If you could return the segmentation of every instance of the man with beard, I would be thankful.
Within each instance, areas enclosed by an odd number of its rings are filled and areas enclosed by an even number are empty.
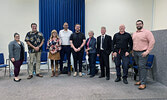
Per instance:
[[[137,31],[132,35],[133,43],[133,49],[134,57],[135,61],[138,66],[139,74],[139,81],[135,83],[135,85],[139,85],[138,89],[142,90],[146,88],[146,83],[147,73],[146,64],[148,57],[149,54],[153,48],[155,43],[155,40],[153,34],[149,31],[145,29],[143,29],[143,22],[142,20],[138,20],[136,21],[136,25]]]

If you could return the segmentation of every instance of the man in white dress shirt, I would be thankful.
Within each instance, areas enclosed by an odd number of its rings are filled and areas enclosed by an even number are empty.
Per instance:
[[[60,72],[62,72],[63,68],[63,63],[64,57],[66,54],[66,58],[65,61],[67,58],[68,64],[67,62],[68,68],[68,76],[72,75],[71,74],[71,68],[70,70],[71,63],[70,62],[71,50],[70,41],[70,37],[72,33],[72,31],[68,29],[68,24],[66,21],[63,26],[65,28],[61,30],[60,29],[59,36],[61,40],[62,45],[61,43],[62,48],[60,52],[61,59],[60,62]]]

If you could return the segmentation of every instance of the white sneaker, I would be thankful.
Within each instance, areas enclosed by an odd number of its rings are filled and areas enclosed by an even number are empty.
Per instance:
[[[82,73],[80,72],[79,71],[79,76],[82,77]]]
[[[74,72],[73,76],[76,77],[77,76],[77,72]]]

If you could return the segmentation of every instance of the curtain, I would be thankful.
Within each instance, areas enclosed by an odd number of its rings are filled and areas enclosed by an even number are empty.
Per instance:
[[[39,0],[39,31],[43,33],[45,40],[42,50],[46,51],[47,42],[50,37],[52,29],[56,29],[58,33],[63,27],[64,22],[67,22],[69,25],[69,29],[73,31],[74,33],[74,28],[75,24],[80,24],[81,26],[81,32],[85,33],[85,0]]]

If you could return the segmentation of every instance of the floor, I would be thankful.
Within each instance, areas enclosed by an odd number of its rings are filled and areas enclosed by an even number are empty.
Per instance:
[[[43,78],[39,78],[35,76],[30,80],[26,79],[28,75],[26,70],[22,69],[20,73],[21,81],[22,82],[17,83],[13,81],[13,76],[11,77],[5,76],[4,78],[4,70],[1,69],[0,74],[0,100],[167,100],[167,87],[159,83],[152,80],[153,79],[148,79],[147,89],[143,90],[138,90],[138,86],[134,86],[135,81],[130,77],[128,78],[129,84],[125,85],[122,81],[117,83],[115,82],[114,81],[116,77],[115,73],[115,69],[111,69],[111,78],[108,82],[105,78],[100,79],[99,80],[98,75],[93,78],[88,78],[90,77],[86,75],[82,77],[78,77],[68,76],[65,74],[61,74],[60,76],[56,77],[50,77],[51,73],[46,70],[42,69],[41,72],[44,76]]]

